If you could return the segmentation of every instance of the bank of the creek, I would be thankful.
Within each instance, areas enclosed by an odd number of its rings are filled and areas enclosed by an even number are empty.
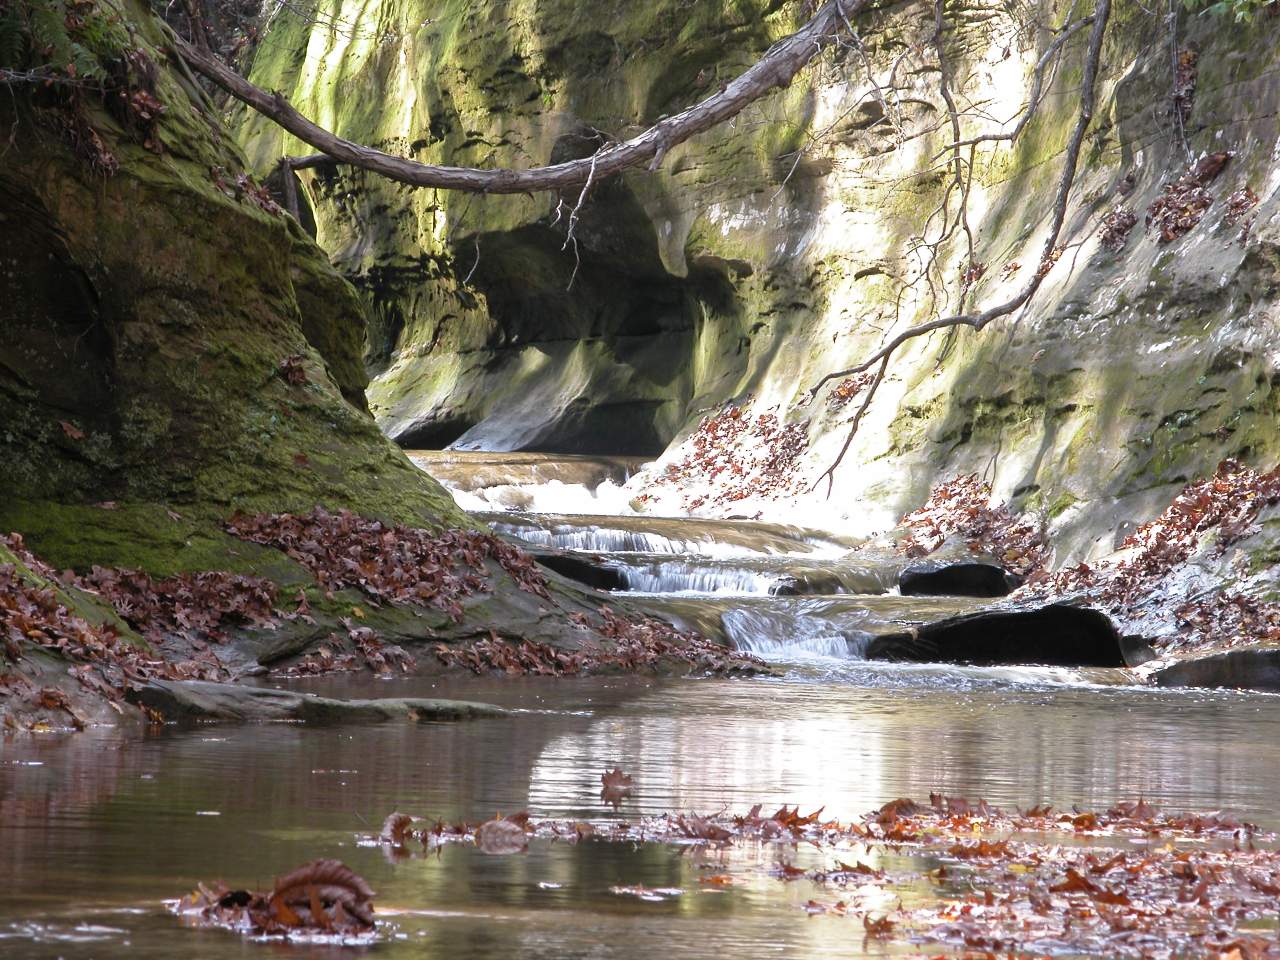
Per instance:
[[[457,722],[289,723],[152,727],[145,735],[111,728],[0,740],[0,871],[0,954],[17,958],[246,957],[277,949],[181,921],[164,904],[206,880],[258,888],[310,858],[340,858],[378,891],[376,955],[386,957],[585,957],[796,958],[911,954],[919,943],[867,941],[863,928],[843,916],[810,914],[830,891],[807,876],[789,880],[778,871],[828,869],[833,853],[803,844],[758,843],[711,846],[535,841],[519,856],[489,856],[470,844],[400,850],[370,840],[393,809],[441,821],[477,820],[516,811],[603,826],[668,811],[735,812],[793,804],[849,820],[896,797],[969,796],[1012,808],[1041,803],[1096,810],[1138,796],[1168,810],[1227,809],[1267,830],[1280,829],[1280,697],[1263,693],[1152,689],[1122,667],[975,666],[868,661],[871,641],[986,607],[988,598],[900,595],[901,560],[848,560],[852,542],[818,531],[750,523],[528,512],[548,499],[562,510],[567,490],[625,481],[626,463],[522,459],[506,477],[501,457],[468,467],[456,457],[449,481],[463,501],[479,487],[505,490],[524,510],[479,516],[550,563],[576,557],[584,570],[613,571],[613,594],[766,658],[771,673],[737,678],[617,676],[547,678],[449,675],[378,678],[366,673],[256,681],[261,685],[343,701],[471,701],[504,708]],[[924,874],[947,861],[925,851],[871,852],[840,854],[870,858],[877,868]],[[600,774],[616,765],[636,784],[617,810],[600,800]],[[904,895],[917,908],[957,894],[923,879]],[[314,943],[289,946],[289,957],[348,957],[352,948]]]

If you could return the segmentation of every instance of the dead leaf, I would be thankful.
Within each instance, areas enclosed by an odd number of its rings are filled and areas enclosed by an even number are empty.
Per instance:
[[[527,851],[528,842],[524,829],[519,825],[506,819],[493,819],[480,825],[476,832],[476,845],[483,853],[491,855],[509,855]]]

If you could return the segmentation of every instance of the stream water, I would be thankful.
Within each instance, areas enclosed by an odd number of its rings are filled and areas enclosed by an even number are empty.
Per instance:
[[[494,702],[526,711],[513,718],[442,724],[306,727],[285,724],[164,729],[143,737],[105,730],[0,740],[0,957],[333,957],[546,958],[797,958],[877,955],[893,949],[866,943],[853,920],[805,914],[802,905],[821,893],[810,880],[781,881],[769,872],[778,859],[819,867],[831,855],[768,845],[713,853],[656,845],[533,843],[528,853],[498,858],[463,844],[401,858],[365,840],[392,810],[448,820],[489,818],[497,811],[590,820],[633,818],[648,813],[795,804],[847,820],[898,796],[926,797],[933,790],[1006,804],[1099,807],[1140,796],[1173,809],[1227,809],[1270,829],[1280,828],[1280,697],[1226,692],[1150,690],[1129,685],[1122,671],[875,664],[857,658],[856,624],[923,621],[976,601],[857,593],[867,586],[850,573],[845,592],[822,597],[771,595],[777,579],[822,563],[839,566],[840,539],[788,528],[620,518],[609,520],[528,515],[491,517],[531,539],[581,549],[619,567],[652,570],[656,579],[635,582],[686,619],[718,617],[738,640],[777,661],[779,675],[752,679],[581,678],[554,680],[460,677],[383,680],[350,674],[296,683],[336,696],[446,696]],[[368,879],[376,892],[383,936],[370,948],[250,943],[224,931],[188,929],[162,905],[205,879],[259,889],[303,861],[336,856]],[[634,776],[636,791],[617,812],[599,801],[600,772],[616,764]],[[747,880],[722,889],[702,884],[709,858],[730,858]],[[674,891],[652,902],[610,892],[631,884]]]

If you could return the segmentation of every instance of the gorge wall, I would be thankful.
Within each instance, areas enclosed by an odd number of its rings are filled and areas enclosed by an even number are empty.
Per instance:
[[[169,33],[144,5],[134,4],[102,42],[104,62],[119,63],[126,49],[142,69],[132,91],[149,90],[155,119],[143,132],[98,96],[60,99],[58,93],[18,86],[0,105],[4,158],[0,173],[0,449],[4,480],[0,530],[21,532],[39,553],[61,568],[117,564],[162,575],[209,568],[281,573],[284,579],[306,579],[298,565],[245,544],[222,529],[232,511],[309,511],[319,503],[424,526],[466,522],[446,492],[415,468],[378,430],[364,404],[364,308],[351,286],[331,267],[322,251],[247,178],[245,159],[217,120],[211,102],[175,64]]]
[[[851,49],[721,128],[672,150],[658,173],[633,172],[596,190],[582,209],[576,245],[564,243],[574,197],[487,197],[408,189],[341,166],[301,173],[320,243],[371,307],[369,403],[382,428],[403,444],[501,449],[682,455],[678,442],[730,401],[801,424],[808,443],[798,465],[809,482],[836,456],[854,408],[802,403],[817,378],[865,357],[894,332],[956,305],[958,283],[933,302],[927,282],[907,283],[920,255],[920,214],[941,204],[950,177],[938,154],[951,131],[939,106],[934,10],[908,3],[862,17],[862,52]],[[1032,307],[985,330],[915,340],[894,362],[822,509],[849,529],[885,529],[942,477],[973,470],[991,479],[997,497],[1047,516],[1063,559],[1111,550],[1117,536],[1160,510],[1176,489],[1230,455],[1270,468],[1280,455],[1274,346],[1280,266],[1280,139],[1280,19],[1264,14],[1250,26],[1183,12],[1175,22],[1126,0],[1116,7],[1104,52],[1104,74],[1059,257]],[[561,0],[331,0],[305,19],[282,7],[253,58],[251,77],[341,135],[426,161],[483,166],[529,166],[586,154],[712,92],[805,18],[804,5],[766,0],[632,3]],[[982,272],[966,295],[980,306],[1003,300],[1036,268],[1064,146],[1076,113],[1084,30],[1071,41],[1051,93],[1017,144],[976,153],[969,210]],[[1033,69],[1067,14],[1046,4],[1016,11],[968,0],[948,7],[947,68],[960,103],[992,118],[1012,117],[1026,99]],[[1197,156],[1231,151],[1200,223],[1164,244],[1141,223],[1148,206]],[[260,117],[235,114],[250,161],[266,173],[280,155],[310,152]],[[1103,216],[1125,204],[1139,221],[1118,253],[1099,243]],[[953,282],[968,267],[952,252],[937,274]],[[1244,212],[1227,201],[1248,187],[1260,202]],[[875,76],[896,81],[877,95],[867,82],[863,53]]]

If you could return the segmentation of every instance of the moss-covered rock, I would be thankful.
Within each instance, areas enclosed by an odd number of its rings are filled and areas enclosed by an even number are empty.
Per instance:
[[[56,565],[123,564],[161,573],[184,569],[273,567],[288,580],[291,566],[222,534],[220,522],[234,510],[307,510],[318,503],[427,527],[466,523],[448,495],[385,440],[363,406],[364,308],[354,291],[294,222],[237,182],[245,161],[199,97],[173,70],[159,69],[155,93],[165,108],[157,129],[158,152],[143,148],[102,105],[88,99],[86,117],[119,161],[119,171],[104,179],[79,158],[54,128],[56,110],[19,91],[0,107],[0,124],[15,137],[0,176],[0,452],[6,477],[0,528],[24,531],[32,548]],[[130,12],[139,46],[155,65],[174,62],[165,31],[147,12],[135,6]],[[281,366],[296,355],[297,374]]]

